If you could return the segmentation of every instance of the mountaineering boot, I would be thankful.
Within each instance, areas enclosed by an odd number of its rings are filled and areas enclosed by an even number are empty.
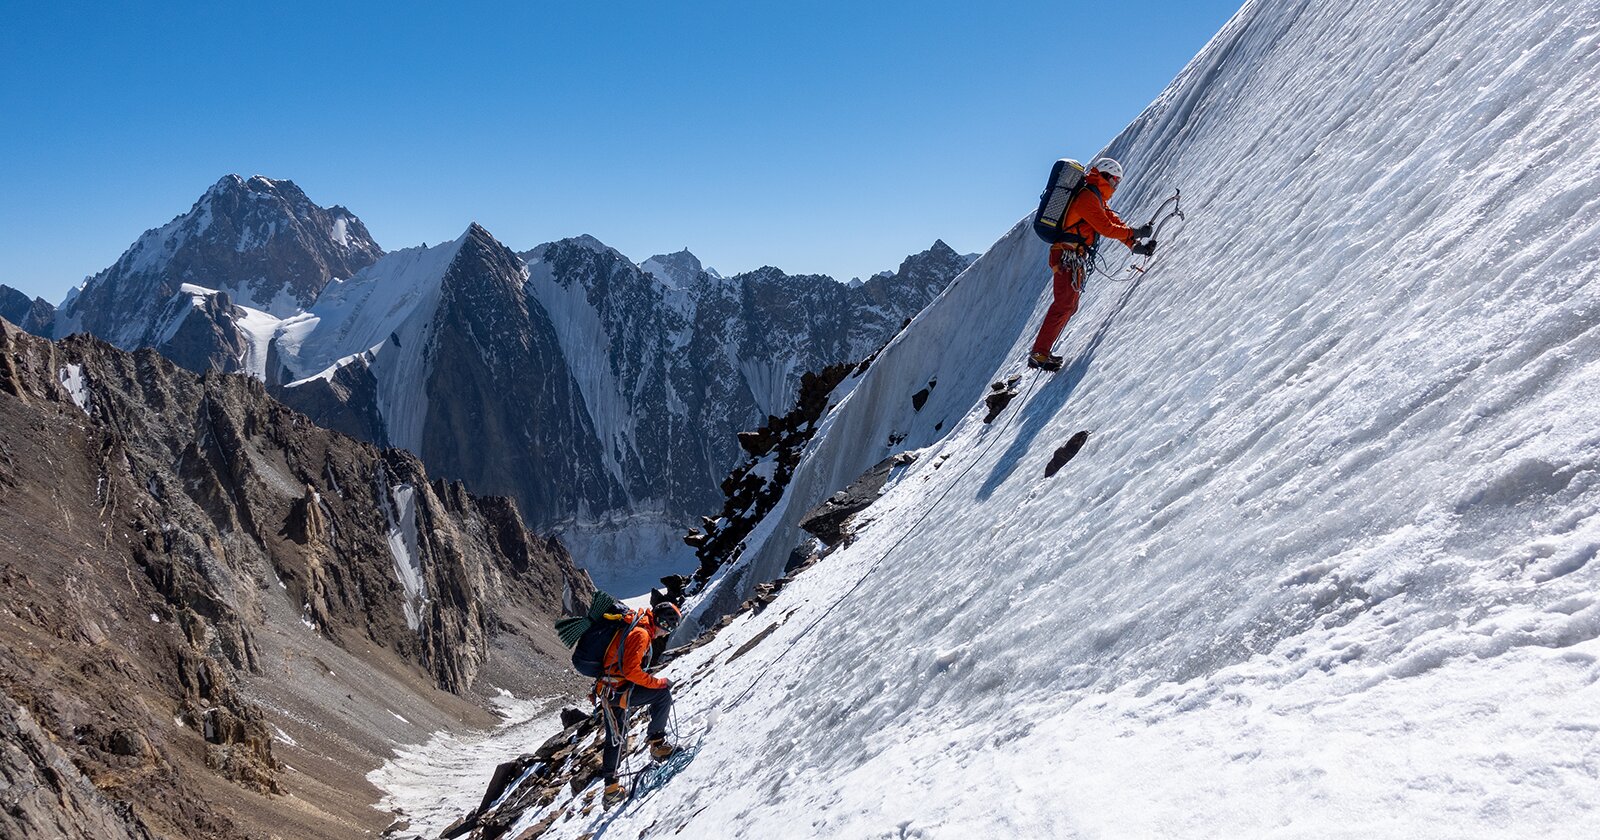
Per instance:
[[[678,751],[678,747],[667,741],[664,735],[653,736],[648,740],[649,752],[652,759],[656,761],[662,761],[672,756]]]
[[[1063,363],[1063,358],[1054,354],[1034,352],[1028,357],[1028,366],[1053,372],[1061,370]]]
[[[618,782],[613,780],[607,783],[603,793],[602,806],[604,810],[609,810],[628,799],[628,794],[626,788]]]

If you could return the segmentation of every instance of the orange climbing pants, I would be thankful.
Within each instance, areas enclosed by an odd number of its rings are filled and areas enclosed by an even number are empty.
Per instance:
[[[1067,323],[1078,308],[1081,290],[1085,276],[1084,266],[1079,256],[1078,246],[1059,243],[1050,248],[1050,265],[1053,277],[1053,300],[1046,312],[1037,337],[1031,349],[1033,353],[1048,354]]]

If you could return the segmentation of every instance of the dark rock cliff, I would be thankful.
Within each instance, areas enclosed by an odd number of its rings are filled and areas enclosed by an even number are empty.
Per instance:
[[[605,468],[589,413],[562,353],[551,315],[530,303],[523,289],[524,269],[519,257],[474,223],[444,277],[430,339],[430,378],[419,385],[429,397],[419,454],[438,473],[461,479],[476,491],[513,496],[529,514],[544,514],[538,525],[548,525],[553,513],[587,505],[602,510],[624,503],[623,487]]]

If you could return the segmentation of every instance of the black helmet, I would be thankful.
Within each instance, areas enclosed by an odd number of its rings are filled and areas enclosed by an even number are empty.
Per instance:
[[[674,631],[681,621],[681,612],[677,606],[670,602],[661,602],[653,606],[654,623],[659,627],[669,632]]]

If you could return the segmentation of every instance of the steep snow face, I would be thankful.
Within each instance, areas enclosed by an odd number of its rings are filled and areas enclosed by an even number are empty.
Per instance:
[[[892,434],[921,456],[857,522],[858,538],[797,577],[766,612],[740,620],[666,672],[693,685],[678,698],[682,738],[702,751],[666,788],[616,814],[556,821],[546,836],[663,834],[689,836],[1587,836],[1600,809],[1600,594],[1600,99],[1600,2],[1448,2],[1324,4],[1286,0],[1250,3],[1109,149],[1129,170],[1113,205],[1140,223],[1167,192],[1183,187],[1188,221],[1138,283],[1094,277],[1058,348],[1068,365],[1052,377],[1020,366],[1046,303],[1045,247],[1019,224],[894,340],[830,415],[780,506],[721,584],[735,591],[780,567],[804,510],[887,454]],[[1020,372],[1019,396],[987,426],[980,402],[990,382]],[[1052,451],[1083,429],[1090,441],[1053,479],[1043,475]],[[920,413],[910,400],[933,377],[939,381]]]
[[[429,248],[420,247],[401,250],[388,255],[350,279],[331,283],[304,317],[286,320],[275,335],[276,357],[294,380],[332,376],[333,369],[361,358],[378,382],[376,399],[389,436],[388,445],[419,451],[428,398],[422,387],[430,371],[426,349],[444,277],[469,234],[465,233],[454,241]]]
[[[384,508],[388,523],[387,540],[394,562],[397,579],[401,582],[404,593],[403,608],[408,628],[414,631],[420,629],[421,611],[427,596],[418,543],[415,498],[415,489],[411,484],[401,484],[379,488],[387,491]],[[380,472],[380,476],[386,481],[387,475]]]

